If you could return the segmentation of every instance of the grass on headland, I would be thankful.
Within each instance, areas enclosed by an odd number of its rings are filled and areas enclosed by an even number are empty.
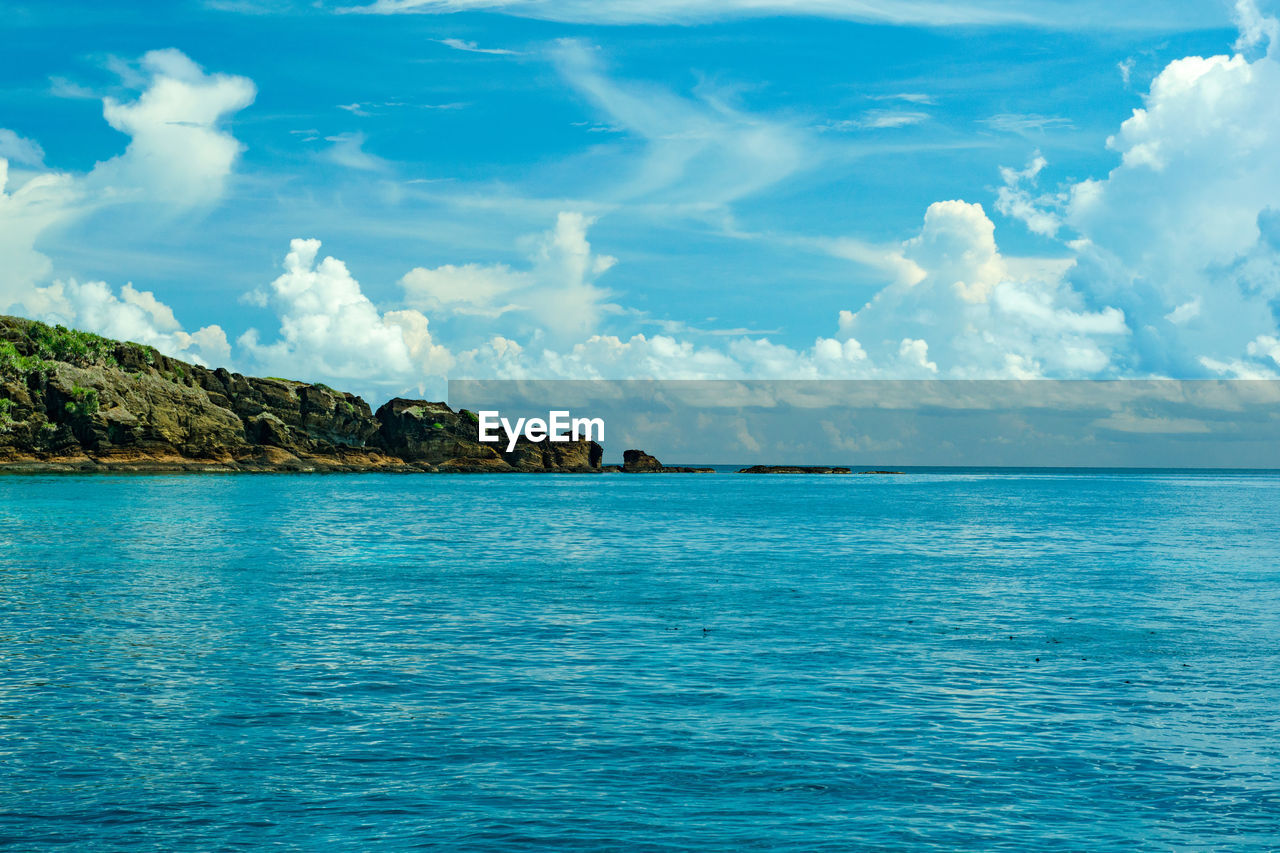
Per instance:
[[[14,343],[7,341],[0,341],[0,375],[15,377],[24,377],[33,373],[40,373],[46,376],[53,372],[53,365],[36,355],[21,355]]]
[[[134,350],[139,360],[148,365],[155,365],[158,352],[152,347],[132,342],[120,343],[93,333],[69,329],[60,325],[52,326],[35,321],[20,321],[6,326],[18,331],[28,344],[20,348],[13,340],[0,340],[0,375],[21,376],[37,373],[47,376],[53,372],[52,362],[63,362],[82,367],[97,364],[115,368],[119,366],[116,357],[118,346]]]

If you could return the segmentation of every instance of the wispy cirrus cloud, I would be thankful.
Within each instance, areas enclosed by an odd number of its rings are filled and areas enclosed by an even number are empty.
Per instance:
[[[331,147],[324,151],[323,158],[337,165],[363,171],[383,171],[390,165],[387,161],[365,150],[366,135],[362,133],[345,133],[337,135],[325,137],[325,141],[332,143]]]
[[[509,49],[480,47],[475,41],[466,41],[455,37],[435,40],[440,44],[458,51],[492,55],[520,55],[519,52]]]
[[[1051,130],[1066,130],[1071,129],[1075,126],[1070,119],[1065,117],[1034,114],[1003,113],[981,120],[980,123],[993,130],[1017,134],[1042,133]]]
[[[619,25],[632,24],[681,24],[749,17],[803,16],[920,26],[985,25],[1017,25],[1071,30],[1114,27],[1168,31],[1182,31],[1227,24],[1226,10],[1215,5],[1185,0],[1120,4],[1098,0],[1039,0],[968,0],[962,3],[939,0],[699,0],[376,0],[369,4],[344,7],[340,11],[373,14],[421,13],[430,14],[483,11],[561,22]]]
[[[622,183],[609,192],[612,201],[632,201],[705,210],[716,209],[772,186],[803,169],[814,166],[821,155],[810,145],[811,137],[799,127],[781,119],[750,113],[733,105],[724,94],[703,87],[690,98],[651,84],[617,79],[605,73],[596,50],[577,40],[563,40],[553,49],[553,59],[564,81],[599,112],[599,121],[589,126],[643,141],[642,156],[621,167]]]
[[[877,95],[870,95],[868,99],[879,101],[899,101],[924,106],[929,106],[936,105],[937,101],[933,95],[921,93],[906,92],[908,93],[900,93]]]
[[[827,122],[817,128],[823,131],[847,131],[863,129],[891,129],[912,126],[926,121],[931,117],[928,113],[916,110],[875,109],[866,111],[856,118]]]

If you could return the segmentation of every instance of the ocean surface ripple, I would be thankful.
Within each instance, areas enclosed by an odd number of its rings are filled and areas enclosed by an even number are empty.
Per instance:
[[[14,850],[136,851],[485,849],[500,850],[1267,850],[1280,843],[1280,475],[1164,472],[1020,474],[975,471],[883,477],[679,475],[0,477],[0,846]]]

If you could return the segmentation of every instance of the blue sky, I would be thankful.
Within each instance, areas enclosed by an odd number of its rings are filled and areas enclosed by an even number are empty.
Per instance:
[[[8,175],[0,205],[0,309],[145,341],[175,354],[252,372],[328,381],[378,397],[441,391],[445,377],[961,377],[1270,376],[1277,370],[1280,211],[1280,49],[1271,49],[1272,7],[1211,2],[873,2],[869,0],[429,0],[382,0],[381,4],[223,2],[0,4],[6,29],[0,144]]]

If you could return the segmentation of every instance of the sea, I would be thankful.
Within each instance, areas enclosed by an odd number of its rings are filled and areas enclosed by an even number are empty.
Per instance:
[[[362,475],[0,476],[0,848],[17,851],[198,851],[603,850],[640,851],[1280,850],[1280,474],[1273,472],[929,469],[897,475]]]

